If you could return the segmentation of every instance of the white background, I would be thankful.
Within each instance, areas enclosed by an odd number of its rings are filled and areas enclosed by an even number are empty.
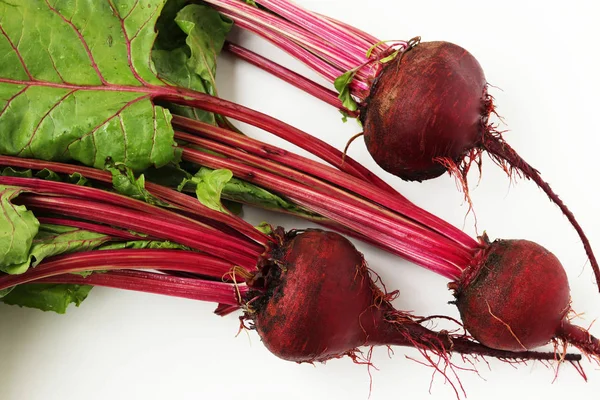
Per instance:
[[[209,399],[368,399],[370,379],[365,366],[354,365],[349,359],[332,361],[324,365],[299,365],[279,360],[265,350],[255,333],[236,335],[238,324],[236,315],[221,319],[212,314],[213,304],[97,288],[80,308],[71,308],[65,316],[0,305],[0,400]],[[300,2],[309,7],[355,25],[383,39],[407,39],[420,34],[424,40],[446,40],[462,45],[478,58],[490,83],[503,89],[494,91],[499,111],[507,123],[506,139],[550,182],[580,220],[596,250],[600,253],[600,227],[598,171],[600,83],[598,71],[599,6],[593,1],[550,2],[534,1],[435,1],[331,0]],[[574,231],[559,212],[531,182],[519,181],[513,186],[501,170],[486,159],[482,183],[472,192],[480,229],[485,229],[491,237],[533,239],[557,254],[569,274],[574,309],[585,314],[579,323],[586,326],[600,316],[600,301],[585,254]],[[340,148],[358,128],[354,123],[342,124],[337,111],[254,68],[225,56],[220,62],[219,87],[221,96],[266,112],[322,138]],[[537,363],[513,367],[495,360],[477,364],[482,378],[471,372],[458,372],[470,399],[554,399],[596,397],[600,390],[600,367],[589,362],[583,364],[590,380],[586,384],[570,365],[564,365],[555,383],[553,370]],[[457,316],[444,279],[357,241],[373,269],[381,274],[388,288],[401,290],[395,307],[421,314],[444,314]],[[456,396],[438,375],[428,393],[432,370],[404,357],[420,357],[415,351],[398,348],[390,359],[385,349],[375,350],[371,399],[452,399]],[[382,172],[370,159],[360,139],[351,148],[350,154],[378,173],[416,203],[460,227],[467,210],[453,180],[447,176],[422,184],[405,183]],[[287,65],[310,74],[304,67],[249,35],[238,35],[238,40]],[[291,228],[309,226],[304,222],[247,209],[247,216],[252,223],[265,220]],[[244,127],[250,134],[279,143],[267,135]],[[474,235],[473,218],[468,217],[464,229]],[[600,326],[594,326],[592,332],[600,336]]]

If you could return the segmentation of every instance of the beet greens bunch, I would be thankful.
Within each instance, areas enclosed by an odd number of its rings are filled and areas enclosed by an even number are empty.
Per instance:
[[[405,147],[396,151],[405,179],[429,179],[459,165],[465,155],[484,148],[537,182],[562,209],[579,232],[597,278],[600,274],[591,247],[577,222],[544,182],[491,129],[486,117],[494,110],[480,66],[470,54],[449,43],[383,42],[338,21],[303,10],[284,0],[257,0],[258,6],[235,0],[207,1],[216,7],[176,0],[69,1],[21,0],[0,7],[0,132],[0,201],[4,211],[0,219],[0,299],[5,303],[63,312],[70,303],[80,304],[94,285],[160,294],[218,303],[216,314],[225,315],[241,310],[244,327],[255,329],[268,349],[278,357],[297,362],[313,362],[348,356],[357,359],[360,346],[393,345],[414,347],[442,374],[448,378],[451,353],[515,360],[550,360],[578,362],[582,356],[566,352],[569,344],[594,358],[600,357],[600,340],[569,321],[572,315],[569,285],[563,266],[551,252],[534,242],[518,239],[492,241],[485,235],[475,238],[412,203],[368,169],[321,140],[272,117],[216,96],[216,59],[223,47],[295,84],[362,120],[369,149],[392,149],[397,140]],[[394,308],[395,294],[378,286],[361,253],[341,233],[369,243],[448,278],[466,332],[433,331],[425,325],[431,320]],[[224,41],[233,23],[267,38],[306,63],[335,83],[339,96],[243,48]],[[302,231],[251,225],[236,214],[242,204],[295,215],[328,228]],[[415,138],[401,137],[394,132],[423,132],[423,120],[432,114],[432,104],[462,104],[469,109],[438,110],[440,116],[420,140],[430,144],[430,136],[442,137],[453,145],[431,145],[452,154],[420,152],[416,162]],[[270,132],[322,159],[318,162],[239,133],[232,119]],[[452,66],[466,68],[465,79],[454,83],[441,80]],[[422,82],[415,72],[430,69],[435,82]],[[554,343],[554,353],[540,353],[535,348]],[[37,34],[37,25],[44,25],[51,40]],[[422,90],[447,88],[429,97]]]

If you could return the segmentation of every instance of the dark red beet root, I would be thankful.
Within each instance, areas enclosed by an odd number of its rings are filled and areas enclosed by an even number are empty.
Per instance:
[[[361,254],[344,237],[331,232],[309,231],[296,237],[282,250],[281,261],[284,270],[266,306],[258,309],[253,319],[257,330],[267,348],[280,358],[300,362],[321,361],[341,356],[368,342],[366,332],[373,332],[377,329],[375,325],[383,323],[383,312],[387,311],[374,306],[377,297],[384,296],[373,285]]]
[[[388,301],[390,297],[377,288],[362,256],[349,241],[339,234],[317,230],[311,230],[300,233],[292,232],[281,236],[281,246],[274,249],[269,260],[265,260],[258,274],[248,283],[256,289],[249,293],[247,300],[248,310],[244,319],[250,320],[267,348],[275,355],[283,359],[298,362],[324,361],[349,355],[354,356],[359,346],[388,345],[410,346],[417,348],[429,359],[427,354],[438,356],[447,361],[450,352],[471,355],[483,355],[508,359],[538,359],[553,360],[554,354],[532,352],[514,353],[491,349],[460,335],[451,335],[447,332],[434,332],[420,325],[416,317],[395,310]],[[577,355],[567,355],[565,360],[578,360]]]
[[[464,157],[467,151],[479,144],[491,110],[486,88],[487,83],[481,66],[471,54],[459,46],[446,42],[426,42],[417,45],[387,65],[373,87],[361,116],[364,128],[365,140],[370,154],[383,169],[405,180],[420,181],[437,177],[446,172],[446,167],[436,160],[441,157],[450,159],[457,162]]]
[[[503,350],[522,351],[544,345],[552,340],[570,309],[569,284],[564,270],[558,259],[546,249],[532,242],[521,240],[497,240],[489,246],[482,261],[467,270],[456,292],[457,303],[464,325],[474,338],[490,347]]]
[[[600,341],[583,328],[572,325],[567,318],[571,309],[568,280],[562,265],[554,255],[538,244],[523,240],[497,240],[489,245],[476,259],[476,263],[465,271],[461,280],[450,286],[455,290],[456,302],[464,325],[471,335],[481,343],[494,349],[519,352],[542,346],[552,341],[570,343],[589,355],[596,358],[600,357]]]

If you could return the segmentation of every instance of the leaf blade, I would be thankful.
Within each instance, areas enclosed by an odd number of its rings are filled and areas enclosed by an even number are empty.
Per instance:
[[[19,273],[13,267],[28,261],[30,251],[33,241],[39,230],[39,222],[32,212],[28,210],[25,206],[17,206],[11,202],[23,191],[19,188],[0,185],[0,271],[7,273]]]
[[[64,314],[70,304],[74,304],[78,306],[86,299],[93,286],[87,285],[55,284],[37,284],[24,284],[16,287],[2,297],[0,293],[0,300],[6,304],[38,309],[44,311],[52,311],[60,314]]]
[[[169,112],[153,104],[148,87],[166,85],[158,77],[150,56],[156,34],[154,26],[166,0],[80,0],[76,2],[65,0],[13,0],[14,7],[0,1],[0,116],[0,129],[7,137],[0,146],[0,153],[63,161],[73,160],[101,168],[107,155],[137,170],[164,165],[173,159],[173,136]],[[136,150],[135,141],[150,144]],[[131,128],[140,121],[151,121],[139,127]]]

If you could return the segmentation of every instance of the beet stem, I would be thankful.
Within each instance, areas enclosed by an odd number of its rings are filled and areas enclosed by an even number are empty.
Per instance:
[[[43,224],[59,225],[71,227],[88,231],[104,234],[113,237],[113,238],[131,241],[142,240],[150,240],[149,237],[136,235],[131,232],[102,225],[76,220],[62,218],[42,217],[37,217],[38,221]]]
[[[16,275],[6,275],[0,276],[0,290],[27,283],[52,276],[64,274],[91,271],[102,271],[118,269],[130,269],[169,270],[199,274],[214,278],[221,279],[233,269],[234,265],[216,257],[189,251],[179,250],[149,249],[120,249],[118,250],[97,250],[70,254],[52,257],[39,264],[36,268],[32,268],[22,274]]]
[[[552,190],[549,185],[541,177],[539,172],[518,155],[516,151],[509,146],[502,138],[491,133],[487,133],[484,138],[482,146],[495,158],[501,163],[506,162],[512,167],[523,173],[525,177],[532,180],[540,187],[553,203],[555,203],[566,217],[577,232],[583,244],[586,253],[590,261],[596,280],[599,289],[600,291],[600,268],[587,237],[573,214],[556,194]]]
[[[285,178],[256,168],[246,164],[184,147],[183,156],[185,160],[193,162],[213,168],[225,168],[230,170],[238,177],[268,188],[274,188],[298,204],[345,225],[365,235],[371,235],[395,253],[401,256],[451,279],[457,279],[470,258],[456,254],[457,247],[450,245],[440,239],[446,239],[433,232],[420,229],[416,231],[417,225],[398,226],[398,233],[393,229],[381,230],[381,226],[373,221],[374,217],[373,212],[367,212],[359,206],[347,203]],[[400,229],[412,228],[404,233]]]
[[[207,3],[212,4],[218,9],[234,14],[234,21],[241,18],[262,26],[297,43],[328,61],[342,70],[347,70],[364,61],[364,54],[366,50],[361,54],[359,52],[353,51],[334,42],[329,42],[317,33],[306,30],[301,27],[282,18],[277,15],[246,4],[237,0],[208,0]]]
[[[238,45],[227,42],[224,48],[239,58],[259,68],[292,85],[334,107],[339,109],[352,118],[358,117],[358,112],[346,109],[338,97],[337,93],[324,87],[317,83],[266,58]]]
[[[316,35],[322,37],[328,41],[342,46],[345,51],[352,51],[358,55],[364,56],[373,43],[366,40],[362,37],[358,35],[349,35],[330,21],[311,12],[298,5],[286,0],[257,0],[257,3],[284,18],[300,26],[307,31],[311,32]]]
[[[141,212],[146,217],[168,220],[170,222],[176,221],[180,225],[189,229],[195,229],[199,231],[212,232],[219,237],[225,237],[223,232],[208,225],[168,210],[129,197],[99,189],[67,183],[50,181],[36,178],[6,177],[0,177],[0,184],[19,186],[25,188],[29,191],[40,194],[61,195],[84,200],[93,199],[98,202],[119,207],[123,213],[131,212]],[[230,241],[237,244],[242,248],[252,249],[260,254],[264,249],[264,247],[236,237],[231,237]]]
[[[387,192],[396,193],[392,187],[365,167],[349,157],[343,157],[343,153],[334,147],[315,137],[277,119],[267,115],[228,101],[205,94],[183,89],[177,89],[170,93],[171,89],[160,88],[155,97],[181,105],[190,106],[223,115],[251,125],[271,133],[315,155],[330,164],[350,174],[370,183]]]
[[[257,2],[268,11],[256,8],[236,0],[207,0],[207,3],[212,4],[219,12],[235,21],[238,26],[259,35],[306,64],[333,83],[339,76],[350,70],[357,70],[350,86],[352,94],[360,99],[366,98],[370,90],[371,83],[381,70],[381,66],[377,61],[380,55],[391,51],[390,46],[366,33],[341,22],[305,9],[288,1],[274,0],[262,0]],[[396,41],[397,45],[406,46],[405,41]],[[332,66],[338,68],[337,72],[329,70]]]
[[[265,245],[273,240],[273,239],[257,230],[250,224],[238,216],[223,213],[209,208],[190,196],[157,184],[146,182],[145,187],[151,194],[162,200],[186,211],[196,217],[201,217],[202,221],[209,219],[220,222],[233,228],[244,235],[260,244]],[[112,184],[112,176],[109,172],[89,167],[73,165],[56,162],[0,155],[0,165],[37,170],[49,169],[55,172],[68,174],[79,173],[86,178],[105,183]],[[150,212],[163,212],[163,210],[154,208],[149,208],[143,207]],[[135,204],[134,209],[139,209],[140,203],[135,203],[134,199],[134,203],[128,202],[127,204]],[[114,204],[125,204],[119,201],[124,198],[121,197],[116,199]]]
[[[455,259],[458,255],[463,255],[463,262],[457,264],[466,266],[473,255],[474,249],[466,250],[457,246],[448,239],[431,231],[427,226],[417,225],[401,216],[377,204],[361,198],[311,176],[302,173],[292,168],[288,168],[279,164],[206,139],[202,139],[192,135],[182,133],[175,131],[175,137],[202,147],[241,161],[247,164],[261,169],[267,172],[278,175],[284,179],[290,179],[301,185],[319,192],[331,199],[330,202],[342,202],[350,206],[357,207],[365,213],[371,215],[370,221],[374,224],[373,228],[384,232],[389,231],[393,237],[395,231],[417,232],[417,230],[423,230],[423,236],[433,238],[436,247],[443,247],[451,249],[446,259],[456,263]],[[268,188],[277,191],[277,186],[273,185]],[[349,217],[354,214],[348,209],[347,213]]]
[[[182,224],[176,220],[156,215],[150,215],[140,212],[93,201],[56,196],[45,196],[29,194],[19,196],[20,202],[32,210],[56,212],[62,215],[80,218],[95,222],[104,223],[150,235],[165,240],[169,240],[197,250],[212,252],[222,258],[230,261],[250,270],[254,268],[258,257],[262,252],[253,250],[249,243],[244,243],[219,231],[205,230]]]
[[[328,81],[334,82],[337,77],[344,72],[328,63],[321,58],[307,50],[298,44],[285,38],[266,28],[250,21],[237,17],[236,14],[219,9],[220,13],[235,21],[236,25],[265,39],[307,65]]]
[[[87,277],[70,274],[59,275],[41,279],[32,283],[73,284],[98,286],[142,292],[216,303],[227,305],[227,311],[231,312],[239,308],[238,293],[244,294],[247,290],[247,286],[237,286],[227,283],[206,281],[198,279],[176,277],[168,275],[143,271],[125,270],[117,270],[99,274],[93,274]]]
[[[321,14],[314,12],[310,12],[315,16],[323,19],[327,21],[334,26],[338,26],[337,27],[341,34],[346,35],[353,37],[358,37],[362,39],[364,43],[369,43],[370,48],[376,44],[376,49],[379,49],[381,53],[389,50],[389,46],[380,40],[371,35],[370,34],[344,22],[337,20],[329,16]]]
[[[393,194],[381,191],[377,187],[327,165],[295,154],[291,152],[230,131],[212,125],[178,116],[173,116],[173,125],[209,139],[216,142],[224,143],[265,159],[273,161],[321,179],[327,182],[363,197],[390,209],[441,234],[469,250],[477,248],[479,244],[464,232],[433,215],[421,209],[397,192]]]
[[[130,93],[147,94],[153,101],[160,100],[169,101],[175,104],[197,108],[232,118],[270,132],[307,151],[350,174],[372,183],[382,190],[394,193],[394,189],[382,179],[354,160],[348,157],[344,159],[341,151],[323,141],[316,138],[275,118],[235,103],[206,94],[179,87],[150,85],[140,86],[117,85],[91,86],[40,81],[28,81],[0,78],[0,82],[25,85],[32,87],[46,87],[85,91],[93,90],[126,92]]]

